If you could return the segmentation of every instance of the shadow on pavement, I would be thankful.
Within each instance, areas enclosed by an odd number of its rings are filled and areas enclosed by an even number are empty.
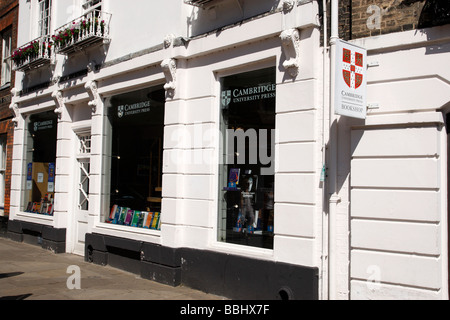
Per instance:
[[[25,295],[11,296],[0,297],[0,301],[4,301],[11,300],[9,301],[16,300],[24,300],[33,295],[31,294],[23,294]]]
[[[10,273],[6,273],[0,274],[0,279],[2,279],[11,277],[18,276],[24,273],[22,272],[14,272]]]

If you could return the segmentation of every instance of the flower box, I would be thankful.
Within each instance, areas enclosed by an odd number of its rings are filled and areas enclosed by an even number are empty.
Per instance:
[[[55,46],[56,53],[65,54],[66,55],[93,45],[110,41],[109,40],[109,26],[111,18],[111,14],[95,10],[70,22],[57,29],[52,37],[52,40]]]
[[[34,69],[50,63],[52,58],[53,52],[53,43],[49,37],[41,37],[30,42],[24,45],[13,51],[11,57],[14,64],[14,71],[25,71],[30,69]]]

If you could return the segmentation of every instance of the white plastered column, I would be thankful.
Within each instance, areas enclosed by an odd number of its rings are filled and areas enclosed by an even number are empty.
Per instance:
[[[73,142],[71,138],[72,129],[71,128],[72,121],[63,96],[63,92],[58,90],[53,92],[52,96],[56,105],[54,112],[58,115],[57,142],[55,177],[55,182],[54,225],[55,228],[68,228],[69,218],[70,212],[72,208],[70,199],[72,199],[71,195],[73,182],[72,171],[72,166]]]

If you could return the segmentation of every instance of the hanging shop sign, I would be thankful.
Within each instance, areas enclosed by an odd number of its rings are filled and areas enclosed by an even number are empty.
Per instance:
[[[336,58],[335,101],[335,114],[361,119],[365,119],[367,114],[366,90],[367,84],[366,67],[367,53],[366,49],[354,45],[342,40],[338,40],[336,46]]]

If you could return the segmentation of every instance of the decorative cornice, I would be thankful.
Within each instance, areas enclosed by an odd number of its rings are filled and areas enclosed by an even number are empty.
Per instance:
[[[297,76],[299,71],[300,51],[300,35],[299,30],[294,28],[295,29],[291,29],[283,31],[280,36],[282,43],[283,50],[287,60],[283,63],[283,66],[294,79]]]

